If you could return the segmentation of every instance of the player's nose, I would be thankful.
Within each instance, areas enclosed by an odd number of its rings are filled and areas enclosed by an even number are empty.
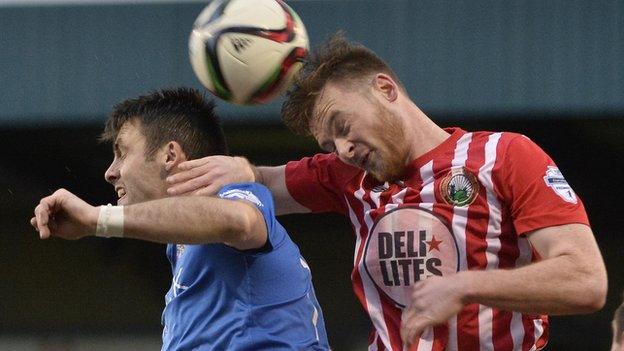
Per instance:
[[[339,157],[344,161],[352,162],[355,154],[355,144],[350,141],[346,139],[342,138],[336,138],[335,143],[336,151]]]
[[[115,166],[117,165],[113,162],[108,168],[105,172],[104,176],[106,181],[111,184],[114,185],[117,180],[118,180],[120,175],[119,172],[119,168]]]

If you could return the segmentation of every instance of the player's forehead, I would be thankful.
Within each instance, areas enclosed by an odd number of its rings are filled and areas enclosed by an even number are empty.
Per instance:
[[[119,130],[115,139],[114,144],[114,148],[119,148],[123,147],[127,148],[138,143],[141,143],[144,139],[140,126],[140,122],[136,118],[132,118],[125,122],[123,124]]]
[[[320,91],[316,99],[314,106],[314,113],[317,114],[322,112],[330,106],[334,106],[341,101],[341,97],[345,91],[341,86],[336,83],[332,82],[327,82],[324,86]]]
[[[326,128],[335,118],[344,114],[347,107],[346,103],[346,99],[344,95],[344,90],[334,84],[328,83],[321,91],[315,103],[312,113],[312,117],[310,121],[310,129],[313,135],[322,131],[322,129]]]

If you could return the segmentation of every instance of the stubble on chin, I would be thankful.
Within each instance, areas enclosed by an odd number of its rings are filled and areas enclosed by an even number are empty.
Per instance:
[[[380,120],[384,126],[381,138],[383,142],[384,151],[380,153],[377,167],[369,172],[380,182],[394,182],[401,179],[404,175],[408,161],[409,145],[402,124],[399,118],[391,114],[391,112],[380,106],[379,109]]]
[[[371,169],[369,172],[375,179],[381,182],[389,182],[391,183],[402,179],[405,173],[406,165],[403,157],[398,156],[399,154],[394,153],[389,153],[390,156],[385,158],[381,160],[379,167],[375,169]]]

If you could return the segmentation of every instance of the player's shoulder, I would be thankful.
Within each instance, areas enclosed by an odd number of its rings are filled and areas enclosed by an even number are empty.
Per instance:
[[[358,168],[347,164],[341,161],[338,156],[334,153],[317,153],[310,157],[305,158],[301,160],[309,159],[314,162],[325,166],[337,168],[345,170],[349,170],[358,171]]]
[[[491,140],[495,140],[500,149],[506,150],[510,145],[535,145],[535,143],[527,136],[523,134],[515,132],[503,131],[473,131],[475,132],[470,132],[472,136],[471,139],[473,142],[478,141],[483,141],[483,144]]]
[[[298,167],[296,166],[304,166],[302,168],[315,171],[321,174],[327,175],[328,179],[338,184],[343,185],[353,179],[359,179],[364,171],[354,166],[347,164],[340,160],[338,156],[334,153],[318,153],[311,156],[305,157],[297,161],[290,162],[287,168],[287,172]]]
[[[495,137],[500,139],[502,141],[508,142],[513,139],[520,138],[530,139],[525,135],[520,133],[507,131],[498,131],[481,130],[477,131],[471,131],[472,136],[472,140],[480,139],[484,138],[486,139]]]
[[[338,158],[336,154],[325,154],[331,164],[331,170],[337,183],[341,186],[354,182],[358,183],[364,174],[364,170],[354,166],[346,164]]]
[[[235,200],[245,200],[254,204],[258,207],[263,207],[267,205],[272,205],[272,195],[269,189],[265,186],[259,183],[249,182],[242,183],[233,183],[225,185],[219,190],[218,194],[219,198]]]
[[[336,153],[318,153],[313,156],[317,161],[317,162],[321,162],[329,166],[333,167],[342,171],[345,171],[349,173],[355,173],[362,172],[362,170],[354,166],[345,163],[338,157]]]

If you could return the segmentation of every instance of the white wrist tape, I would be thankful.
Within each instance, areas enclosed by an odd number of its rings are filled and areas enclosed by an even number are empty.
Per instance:
[[[100,210],[97,223],[95,236],[100,237],[123,237],[124,219],[124,211],[123,206],[113,206],[109,204],[105,206],[100,206]]]

